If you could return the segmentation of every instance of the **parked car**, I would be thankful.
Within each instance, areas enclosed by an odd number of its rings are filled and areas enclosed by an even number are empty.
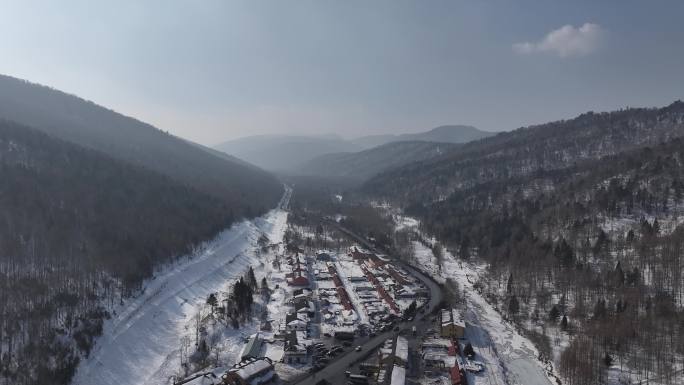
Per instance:
[[[351,375],[350,374],[349,379],[352,384],[368,384],[368,382],[369,382],[367,377],[362,375]]]
[[[465,370],[476,373],[480,372],[484,370],[484,364],[478,361],[470,360],[466,360],[466,362],[464,366]]]

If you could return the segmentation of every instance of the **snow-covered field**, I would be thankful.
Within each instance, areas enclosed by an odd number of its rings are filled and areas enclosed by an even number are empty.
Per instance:
[[[257,240],[262,233],[275,243],[281,240],[287,224],[287,212],[277,209],[253,221],[244,221],[223,232],[199,254],[159,273],[145,284],[144,292],[139,296],[126,302],[117,311],[113,318],[105,323],[104,332],[89,357],[82,360],[72,384],[83,385],[169,384],[171,378],[179,368],[180,338],[185,335],[194,335],[193,323],[198,307],[205,302],[209,294],[224,289],[227,283],[244,273],[250,265],[258,263],[256,248]]]
[[[496,384],[523,385],[548,385],[552,384],[537,358],[539,352],[528,339],[520,335],[510,323],[504,320],[500,315],[473,286],[484,272],[484,267],[460,261],[445,249],[442,269],[437,268],[437,262],[430,248],[417,241],[414,244],[416,263],[425,271],[438,281],[443,282],[449,277],[457,282],[465,296],[467,310],[465,316],[467,323],[466,337],[473,345],[480,361],[485,362],[486,368],[484,372],[477,374],[468,374],[469,384],[482,384],[492,385]],[[418,232],[418,223],[415,219],[399,216],[397,220],[397,229],[410,228]]]

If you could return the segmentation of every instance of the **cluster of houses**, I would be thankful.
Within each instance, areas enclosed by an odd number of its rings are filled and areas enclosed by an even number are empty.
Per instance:
[[[345,310],[353,310],[353,305],[350,298],[348,293],[336,268],[332,262],[326,262],[326,265],[330,279],[332,280],[335,286],[336,294],[339,300],[339,302]]]
[[[328,252],[319,251],[314,259],[312,276],[316,283],[316,290],[321,306],[321,313],[326,330],[332,330],[331,334],[344,336],[361,324],[373,325],[377,326],[391,318],[403,315],[404,311],[415,301],[417,305],[425,302],[429,294],[428,289],[418,280],[407,273],[400,267],[393,264],[387,256],[373,253],[356,246],[351,246],[346,253],[335,256]]]
[[[406,378],[406,371],[408,360],[408,342],[406,338],[402,336],[398,336],[393,339],[386,340],[384,344],[378,351],[381,368],[378,373],[378,384],[387,385],[404,385]]]
[[[478,371],[483,368],[471,364],[469,360],[464,361],[461,355],[461,350],[458,340],[464,338],[465,334],[466,324],[461,312],[457,309],[442,309],[439,314],[438,324],[439,330],[436,336],[423,340],[421,347],[421,354],[423,362],[427,372],[442,374],[449,378],[451,385],[466,385],[465,370]]]
[[[308,273],[306,268],[306,264],[299,255],[297,252],[294,256],[291,256],[286,259],[288,265],[291,270],[291,272],[286,275],[286,280],[288,285],[298,287],[308,287],[310,284],[308,277]]]
[[[463,365],[460,356],[460,349],[457,341],[452,339],[436,338],[431,338],[423,341],[421,348],[421,354],[424,365],[427,371],[435,373],[445,372],[450,379],[451,385],[465,385],[465,374],[463,371]]]
[[[285,315],[285,319],[280,331],[280,335],[284,340],[284,345],[283,362],[291,365],[296,364],[302,364],[307,362],[307,348],[313,342],[310,338],[308,330],[316,311],[311,289],[306,288],[299,288],[292,291],[293,296],[290,302],[292,310]]]
[[[396,336],[398,337],[387,339],[379,348],[376,355],[369,361],[359,364],[363,374],[362,376],[366,381],[370,380],[374,383],[380,385],[404,385],[406,381],[406,370],[408,366],[409,349],[408,340],[403,336]],[[351,376],[352,384],[355,376]]]
[[[282,362],[292,365],[306,363],[308,352],[307,348],[312,342],[308,334],[308,330],[316,309],[313,299],[313,293],[310,288],[311,284],[306,259],[297,252],[292,256],[287,257],[286,261],[288,265],[290,272],[286,274],[286,280],[287,284],[292,290],[292,297],[289,301],[292,311],[287,313],[277,336],[283,339],[284,343],[283,357]]]
[[[377,323],[388,315],[400,316],[407,307],[414,301],[418,303],[424,302],[429,293],[427,288],[419,281],[391,262],[387,256],[373,253],[356,246],[351,246],[347,254],[356,264],[347,269],[348,279],[366,315]]]
[[[426,375],[431,379],[432,384],[436,378],[444,385],[467,385],[466,371],[479,371],[483,369],[482,365],[461,356],[461,346],[459,341],[463,338],[466,325],[460,312],[456,309],[444,309],[439,312],[435,320],[438,329],[430,329],[421,340],[419,355]],[[400,335],[395,338],[387,339],[370,359],[359,366],[362,374],[370,383],[381,385],[405,385],[409,352],[409,345],[407,337]]]

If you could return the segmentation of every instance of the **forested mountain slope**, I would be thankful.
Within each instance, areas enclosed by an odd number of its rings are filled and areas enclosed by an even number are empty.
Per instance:
[[[677,384],[684,380],[684,208],[684,103],[678,102],[661,109],[633,109],[610,113],[586,114],[572,120],[519,130],[459,148],[446,157],[392,171],[366,184],[366,189],[404,203],[407,213],[421,219],[423,230],[433,235],[458,257],[487,263],[487,279],[476,283],[486,297],[536,343],[544,359],[555,361],[566,384],[602,384],[609,375],[639,381],[659,375],[659,383]],[[418,199],[421,193],[431,199]]]
[[[97,151],[83,148],[10,121],[0,122],[0,277],[0,383],[25,384],[64,384],[69,381],[81,354],[88,354],[107,314],[102,304],[113,303],[139,287],[142,279],[150,276],[154,266],[187,253],[231,224],[238,214],[232,207],[220,199],[155,172],[114,159]]]
[[[168,134],[150,125],[125,116],[74,96],[52,89],[10,77],[0,75],[0,118],[14,121],[82,146],[98,150],[110,156],[157,172],[209,194],[232,206],[237,215],[251,216],[265,212],[276,204],[282,192],[281,184],[270,174],[227,157],[219,157],[181,139]]]
[[[608,359],[625,368],[633,379],[644,379],[656,373],[667,374],[660,383],[678,383],[684,377],[674,375],[684,364],[684,154],[684,140],[677,138],[660,145],[630,151],[598,160],[584,161],[565,169],[540,171],[532,174],[501,179],[458,191],[446,200],[428,206],[414,205],[409,212],[422,218],[426,230],[434,234],[462,258],[476,257],[489,263],[489,281],[480,283],[493,301],[510,317],[521,325],[538,344],[548,360],[557,351],[562,376],[570,384],[600,384]],[[550,344],[552,340],[568,342],[560,346]]]
[[[538,171],[564,168],[582,159],[595,159],[645,145],[654,145],[673,137],[684,135],[684,102],[679,101],[661,109],[630,109],[605,113],[587,113],[572,119],[523,128],[467,144],[443,157],[410,164],[384,173],[368,181],[364,187],[364,192],[405,202],[416,200],[424,201],[444,199],[457,190],[502,178],[527,175]]]
[[[361,181],[365,180],[381,172],[414,162],[420,161],[437,157],[456,148],[457,144],[414,141],[415,142],[394,142],[363,151],[350,153],[337,153],[322,155],[311,160],[298,167],[297,172],[304,175],[317,175],[331,177],[344,177]]]

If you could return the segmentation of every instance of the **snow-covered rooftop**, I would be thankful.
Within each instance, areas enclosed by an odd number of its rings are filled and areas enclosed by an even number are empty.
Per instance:
[[[272,369],[272,365],[265,359],[261,359],[249,363],[240,368],[232,369],[240,378],[247,380],[253,376],[265,371]]]
[[[409,361],[408,360],[408,342],[406,338],[402,336],[398,336],[397,339],[395,349],[395,356],[405,362]]]
[[[404,385],[405,381],[406,373],[404,368],[399,366],[395,365],[392,370],[391,379],[391,385]]]

